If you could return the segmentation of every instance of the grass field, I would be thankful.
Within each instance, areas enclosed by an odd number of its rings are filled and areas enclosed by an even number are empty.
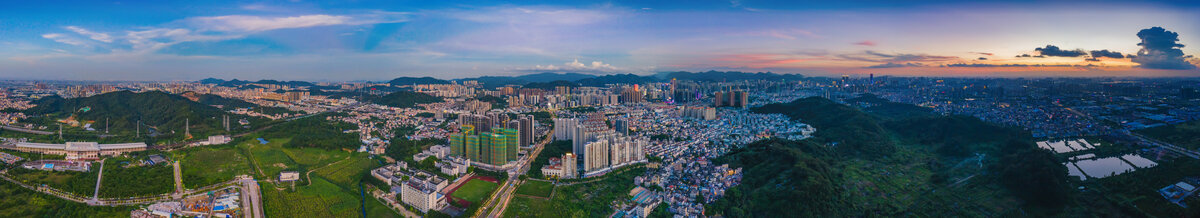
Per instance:
[[[571,217],[570,214],[563,213],[566,211],[556,210],[549,200],[528,197],[519,195],[513,197],[507,209],[505,210],[504,217]]]
[[[260,182],[262,189],[264,212],[270,217],[362,217],[361,210],[361,200],[356,190],[347,190],[321,177],[312,177],[312,185],[306,186],[297,186],[295,190],[286,189],[278,191],[273,184],[266,182]],[[397,214],[368,196],[366,200],[367,217],[398,217]]]
[[[314,171],[313,174],[326,178],[332,182],[344,186],[348,186],[345,188],[357,189],[357,185],[363,176],[368,173],[372,169],[379,167],[379,163],[375,160],[369,159],[367,154],[363,153],[355,153],[351,158],[328,165]]]
[[[498,184],[477,179],[473,179],[468,181],[452,193],[451,196],[463,199],[473,203],[471,204],[477,204],[487,198],[489,194],[497,188]]]
[[[334,162],[345,159],[351,153],[340,150],[326,150],[314,148],[285,148],[281,146],[291,139],[270,139],[268,144],[261,144],[256,140],[245,141],[238,146],[243,149],[253,156],[254,162],[262,171],[263,175],[259,175],[267,178],[277,176],[279,172],[287,170],[294,170],[303,172],[309,169],[327,165]]]
[[[553,190],[554,186],[552,183],[543,181],[529,180],[516,189],[516,194],[533,196],[549,198]]]
[[[252,169],[249,164],[249,160],[236,148],[229,146],[223,146],[219,147],[208,147],[192,148],[181,150],[174,152],[176,158],[180,160],[183,182],[185,188],[193,189],[232,180],[235,176],[244,174],[249,175],[253,174]]]

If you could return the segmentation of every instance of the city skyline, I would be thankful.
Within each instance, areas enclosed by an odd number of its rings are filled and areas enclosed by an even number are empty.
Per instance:
[[[978,77],[1055,77],[1104,76],[1127,77],[1200,77],[1195,54],[1200,53],[1200,25],[1195,3],[1179,1],[1144,2],[1044,3],[990,1],[966,3],[942,1],[903,2],[861,1],[850,3],[743,1],[677,2],[559,2],[555,3],[407,2],[366,2],[344,3],[314,2],[258,3],[219,1],[188,5],[165,3],[128,4],[84,2],[65,6],[36,3],[4,3],[6,29],[0,29],[0,79],[109,80],[196,80],[210,77],[249,80],[268,79],[322,81],[380,81],[403,76],[449,79],[483,76],[511,76],[545,72],[594,74],[651,74],[659,72],[724,70],[830,76],[843,75]]]

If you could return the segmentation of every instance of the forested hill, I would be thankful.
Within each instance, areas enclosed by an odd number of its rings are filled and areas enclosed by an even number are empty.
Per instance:
[[[407,108],[412,108],[419,104],[442,102],[442,98],[422,93],[407,91],[399,91],[381,96],[370,96],[364,97],[367,102],[394,107]]]
[[[886,113],[877,114],[868,106],[866,111],[813,96],[788,103],[764,105],[751,111],[762,113],[780,113],[817,127],[814,138],[800,141],[766,140],[735,149],[714,161],[744,168],[742,184],[726,191],[726,196],[708,205],[707,214],[734,217],[768,217],[927,216],[940,217],[979,216],[1052,216],[1062,212],[1074,192],[1067,180],[1066,169],[1054,155],[1033,145],[1028,132],[1022,130],[997,126],[972,117],[929,115],[889,119]]]
[[[135,124],[140,120],[145,125],[158,128],[162,131],[174,131],[183,132],[186,120],[190,120],[192,134],[196,134],[204,131],[220,129],[221,125],[220,117],[228,114],[217,108],[190,100],[181,96],[156,91],[137,93],[126,91],[118,91],[87,97],[66,99],[56,96],[41,98],[33,103],[38,105],[25,111],[30,114],[44,116],[55,119],[66,119],[72,117],[81,122],[94,122],[99,127],[103,127],[105,119],[108,119],[111,130],[115,132],[134,132]],[[231,115],[231,119],[242,117]]]

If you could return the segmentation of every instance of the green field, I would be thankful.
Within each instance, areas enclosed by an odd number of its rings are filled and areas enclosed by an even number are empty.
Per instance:
[[[206,147],[192,148],[176,151],[174,157],[180,160],[184,188],[193,189],[232,180],[236,175],[250,175],[254,173],[249,165],[249,161],[237,148],[230,146],[221,146],[217,147]]]
[[[270,139],[268,144],[261,144],[256,140],[248,140],[238,145],[253,157],[253,162],[263,173],[258,175],[263,178],[273,178],[277,176],[279,172],[287,170],[293,170],[303,172],[313,168],[327,165],[336,161],[346,159],[350,153],[342,150],[326,150],[315,148],[285,148],[282,146],[291,140],[284,137],[284,139]]]
[[[516,194],[533,196],[549,198],[554,188],[553,184],[549,182],[534,180],[528,180],[518,188],[517,187]]]
[[[357,185],[362,178],[372,169],[379,167],[379,162],[369,158],[367,154],[363,153],[355,153],[351,158],[336,162],[318,169],[313,172],[316,175],[327,179],[336,184],[354,186],[347,188],[357,189]]]
[[[463,199],[473,203],[474,204],[478,204],[487,198],[489,194],[497,188],[498,184],[477,179],[472,179],[461,186],[461,187],[450,195],[454,197]]]

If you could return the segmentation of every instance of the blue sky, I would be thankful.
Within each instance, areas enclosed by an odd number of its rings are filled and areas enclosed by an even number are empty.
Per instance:
[[[469,77],[484,75],[517,75],[535,72],[626,73],[642,74],[678,70],[724,70],[767,71],[816,75],[862,74],[936,76],[1200,76],[1194,54],[1200,53],[1200,9],[1194,1],[1139,2],[1081,1],[893,1],[542,1],[520,2],[471,1],[351,1],[325,2],[303,1],[165,1],[73,2],[5,1],[0,8],[0,78],[19,79],[146,80],[192,80],[204,78],[275,79],[324,81],[381,80],[400,76]],[[1145,50],[1138,33],[1154,26],[1175,34],[1183,47]],[[1048,45],[1081,52],[1084,56],[1040,56]],[[1090,57],[1097,49],[1129,54],[1145,53],[1138,58]],[[1173,49],[1181,50],[1183,55],[1171,55]]]

